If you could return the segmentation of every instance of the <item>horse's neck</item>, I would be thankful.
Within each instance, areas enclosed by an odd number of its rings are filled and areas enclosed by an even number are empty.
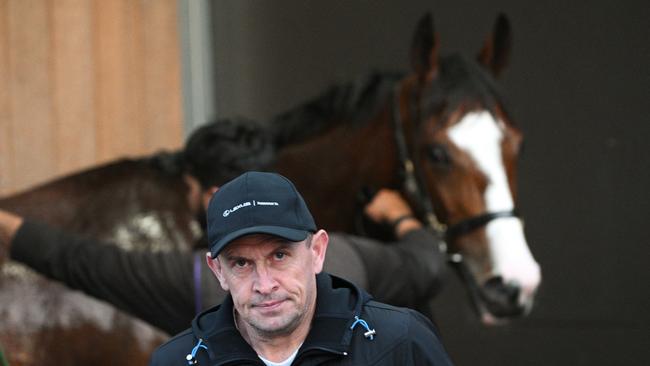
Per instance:
[[[392,185],[395,175],[395,147],[389,117],[389,112],[386,108],[372,121],[367,121],[357,125],[344,124],[302,144],[288,146],[279,151],[275,169],[292,180],[304,197],[316,217],[318,225],[330,230],[353,232],[355,215],[359,208],[360,202],[359,195],[364,188],[376,189]]]

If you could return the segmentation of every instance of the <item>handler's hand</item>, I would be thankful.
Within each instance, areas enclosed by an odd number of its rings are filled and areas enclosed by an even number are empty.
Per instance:
[[[10,245],[12,240],[20,226],[22,225],[23,221],[22,217],[15,215],[3,210],[0,210],[0,264],[7,260],[9,253]]]
[[[381,189],[373,198],[371,202],[365,207],[365,211],[366,215],[376,222],[388,224],[394,227],[394,231],[397,238],[401,238],[405,234],[410,231],[422,227],[422,224],[413,216],[413,212],[408,204],[404,199],[399,192],[387,189]]]

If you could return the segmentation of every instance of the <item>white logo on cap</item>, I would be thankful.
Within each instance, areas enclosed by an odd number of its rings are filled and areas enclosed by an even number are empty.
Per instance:
[[[230,209],[226,209],[223,213],[223,217],[227,217],[230,214],[236,211],[241,208],[249,206],[251,206],[251,202],[248,202],[248,201],[239,204]]]
[[[269,202],[257,201],[256,203],[257,205],[270,206],[279,206],[279,203],[277,202]],[[255,200],[254,203],[255,205]]]
[[[230,209],[226,209],[223,213],[223,217],[227,217],[227,216],[241,208],[251,206],[258,206],[256,205],[265,206],[279,206],[278,202],[261,201],[257,201],[253,200],[252,203],[249,201],[241,203],[237,205]]]

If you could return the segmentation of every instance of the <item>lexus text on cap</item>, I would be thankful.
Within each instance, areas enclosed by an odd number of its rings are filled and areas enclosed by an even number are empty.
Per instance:
[[[244,235],[258,233],[274,235],[295,242],[305,240],[309,233],[316,232],[316,226],[312,216],[303,199],[291,181],[277,173],[255,172],[247,172],[220,187],[210,201],[207,212],[207,220],[208,240],[212,258],[215,258],[228,243]]]

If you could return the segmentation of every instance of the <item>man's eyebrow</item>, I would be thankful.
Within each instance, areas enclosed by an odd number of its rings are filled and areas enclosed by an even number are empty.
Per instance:
[[[274,250],[292,248],[294,243],[289,241],[283,240],[285,241],[280,241],[276,243],[277,245],[277,246]]]
[[[265,242],[273,244],[284,245],[288,245],[294,243],[294,242],[287,240],[287,239],[275,236],[269,236],[269,237],[265,239]]]
[[[241,259],[245,260],[248,259],[243,256],[234,254],[228,252],[224,252],[226,253],[223,253],[223,258],[227,261],[239,260]]]

